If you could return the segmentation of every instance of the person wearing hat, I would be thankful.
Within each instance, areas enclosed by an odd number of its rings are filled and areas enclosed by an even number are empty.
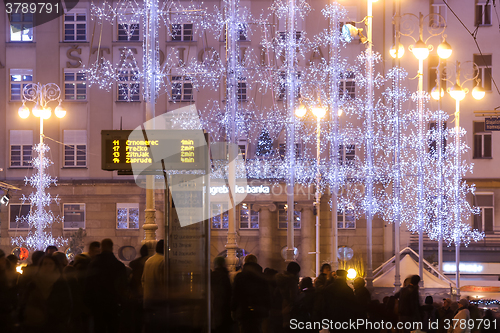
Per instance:
[[[471,332],[469,327],[468,322],[470,318],[470,313],[468,309],[469,303],[468,299],[461,299],[458,303],[458,309],[452,321],[450,322],[451,326],[448,330],[448,333],[469,333]],[[461,323],[466,323],[466,325],[461,325]]]

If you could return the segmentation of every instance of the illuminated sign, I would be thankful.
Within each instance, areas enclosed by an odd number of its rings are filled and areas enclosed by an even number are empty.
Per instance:
[[[235,189],[234,193],[241,194],[269,194],[270,192],[270,187],[261,185],[259,186],[253,186],[247,185],[246,187],[242,186],[235,185]],[[229,192],[229,188],[226,186],[212,186],[214,187],[210,187],[210,194],[212,195],[221,194],[225,194]]]
[[[120,130],[101,131],[102,147],[102,169],[110,171],[116,170],[123,171],[132,171],[132,164],[135,168],[149,172],[161,171],[163,162],[167,170],[204,170],[207,162],[208,150],[206,140],[204,133],[199,130],[152,130],[142,131]]]
[[[479,273],[483,271],[483,265],[475,263],[461,263],[460,262],[459,267],[461,273]],[[444,263],[443,266],[443,271],[446,273],[455,273],[456,271],[456,264],[454,263]]]

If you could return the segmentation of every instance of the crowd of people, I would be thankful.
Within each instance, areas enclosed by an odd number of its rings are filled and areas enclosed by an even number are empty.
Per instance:
[[[6,255],[0,249],[0,333],[111,333],[115,332],[136,333],[156,331],[148,323],[154,322],[155,310],[162,295],[164,284],[164,241],[159,241],[156,245],[156,254],[150,257],[146,244],[140,249],[140,257],[130,262],[128,267],[115,257],[113,250],[113,243],[111,239],[105,239],[100,242],[93,242],[89,245],[88,252],[76,255],[70,263],[65,254],[52,245],[44,251],[34,251],[31,255],[31,263],[23,268],[22,274],[17,271],[18,258],[14,255]]]
[[[280,273],[270,268],[262,269],[255,255],[250,254],[245,257],[241,270],[233,274],[227,270],[224,258],[218,256],[215,260],[211,278],[212,294],[212,333],[244,333],[325,332],[417,332],[440,333],[467,333],[500,332],[492,310],[487,310],[483,315],[476,305],[471,305],[466,298],[454,303],[448,298],[436,303],[432,296],[427,296],[423,305],[420,304],[419,284],[420,278],[417,274],[406,279],[402,288],[395,295],[384,297],[383,302],[372,298],[363,278],[359,277],[354,280],[351,287],[347,280],[347,272],[343,270],[332,271],[330,265],[324,264],[321,268],[321,274],[314,280],[309,277],[300,278],[300,265],[290,261],[285,272]],[[371,325],[343,326],[334,324],[369,322],[374,323],[386,322],[386,325]]]
[[[417,274],[408,278],[398,293],[384,298],[382,303],[372,298],[363,278],[357,277],[350,286],[345,269],[332,272],[330,265],[324,264],[318,278],[300,277],[300,264],[291,261],[282,274],[273,269],[260,267],[256,255],[250,254],[245,257],[243,266],[236,272],[229,272],[223,257],[215,258],[211,278],[211,333],[282,333],[295,331],[322,333],[330,331],[461,333],[500,332],[494,315],[489,309],[484,313],[464,299],[452,303],[450,299],[435,302],[431,296],[427,296],[423,305],[420,304],[419,286],[420,278]],[[75,256],[71,262],[53,245],[44,250],[31,253],[30,264],[24,267],[21,274],[17,271],[18,257],[0,252],[0,333],[137,333],[166,332],[166,305],[164,241],[157,242],[155,255],[150,256],[147,245],[141,248],[139,257],[126,266],[113,254],[113,243],[109,238],[90,244],[87,252]],[[359,322],[360,319],[374,323],[391,323],[391,326],[337,327],[331,323]],[[404,326],[398,329],[397,323],[421,323],[421,326]]]

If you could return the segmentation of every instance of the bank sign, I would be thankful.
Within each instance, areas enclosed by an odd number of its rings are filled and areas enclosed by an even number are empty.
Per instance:
[[[269,194],[270,192],[270,187],[261,185],[259,186],[253,186],[247,185],[246,187],[244,186],[235,185],[235,189],[234,193],[239,194]],[[229,193],[229,188],[226,186],[213,186],[211,187],[210,188],[210,194],[212,195],[221,194],[225,194]]]

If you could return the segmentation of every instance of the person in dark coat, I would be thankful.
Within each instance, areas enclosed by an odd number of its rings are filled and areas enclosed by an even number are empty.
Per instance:
[[[314,283],[315,288],[318,289],[324,287],[333,281],[333,279],[331,273],[331,266],[327,263],[326,263],[321,266],[321,272],[317,278],[316,279]]]
[[[445,324],[445,321],[448,320],[447,322],[451,322],[453,318],[454,314],[454,312],[451,308],[451,303],[452,305],[451,299],[447,298],[443,300],[443,305],[438,310],[438,333],[446,333],[447,331]]]
[[[290,262],[287,266],[287,270],[282,274],[277,274],[276,279],[277,286],[282,303],[282,307],[283,325],[284,332],[290,332],[290,321],[292,318],[292,312],[298,297],[299,291],[298,285],[299,283],[299,279],[300,265],[295,262]]]
[[[117,259],[113,253],[113,243],[111,239],[104,239],[101,243],[102,252],[95,257],[89,264],[88,268],[85,291],[86,289],[87,304],[91,310],[94,321],[94,333],[111,333],[118,332],[120,324],[119,317],[120,319],[121,306],[126,295],[126,285],[127,285],[125,265]]]
[[[231,301],[232,289],[229,277],[229,272],[226,267],[225,260],[223,257],[216,257],[214,261],[214,269],[211,273],[212,307],[212,332],[217,333],[231,333],[233,323],[231,316]]]
[[[366,282],[362,277],[358,277],[353,281],[354,293],[356,301],[356,307],[358,311],[357,317],[363,319],[367,318],[368,313],[368,309],[371,301],[371,296],[369,291],[366,287]]]
[[[140,333],[142,329],[143,311],[143,294],[142,277],[144,270],[145,263],[150,256],[148,247],[145,243],[140,249],[140,257],[133,260],[128,264],[131,270],[129,285],[129,298],[127,302],[126,310],[128,319],[127,324],[129,327],[128,331],[133,332]]]
[[[334,322],[347,321],[355,318],[356,300],[353,290],[347,283],[347,271],[343,270],[337,270],[336,273],[337,278],[329,285],[324,290],[325,302],[324,300],[325,312],[324,317],[334,321]]]
[[[420,281],[420,277],[416,275],[411,276],[409,285],[402,288],[397,294],[399,298],[399,320],[402,322],[420,322],[421,320],[420,310],[419,289],[418,284]]]
[[[432,296],[426,296],[424,304],[421,308],[422,319],[423,327],[423,331],[429,333],[434,333],[437,331],[434,329],[432,329],[429,323],[432,322],[432,323],[436,322],[438,315],[437,316],[437,311],[433,304],[434,303],[433,298]]]
[[[267,282],[262,272],[262,268],[259,264],[252,262],[248,262],[243,265],[242,271],[235,276],[233,287],[233,291],[231,305],[232,316],[238,323],[240,333],[262,333],[262,324],[263,318],[267,317],[269,313],[269,305],[270,301],[269,288]]]
[[[9,332],[13,331],[15,322],[13,317],[15,308],[17,307],[17,286],[9,276],[9,267],[10,263],[6,259],[4,251],[0,250],[0,332]]]
[[[63,277],[59,261],[53,256],[47,255],[43,257],[40,263],[38,272],[35,278],[30,282],[22,296],[21,305],[21,310],[22,332],[27,333],[66,333],[69,329],[69,324],[72,308],[72,300],[69,286]]]
[[[309,277],[304,277],[299,283],[299,293],[292,312],[292,318],[297,320],[297,322],[312,322],[314,317],[314,307],[316,295],[316,291],[313,285],[313,280]],[[318,333],[320,330],[310,329],[302,329],[301,332],[306,333]]]

